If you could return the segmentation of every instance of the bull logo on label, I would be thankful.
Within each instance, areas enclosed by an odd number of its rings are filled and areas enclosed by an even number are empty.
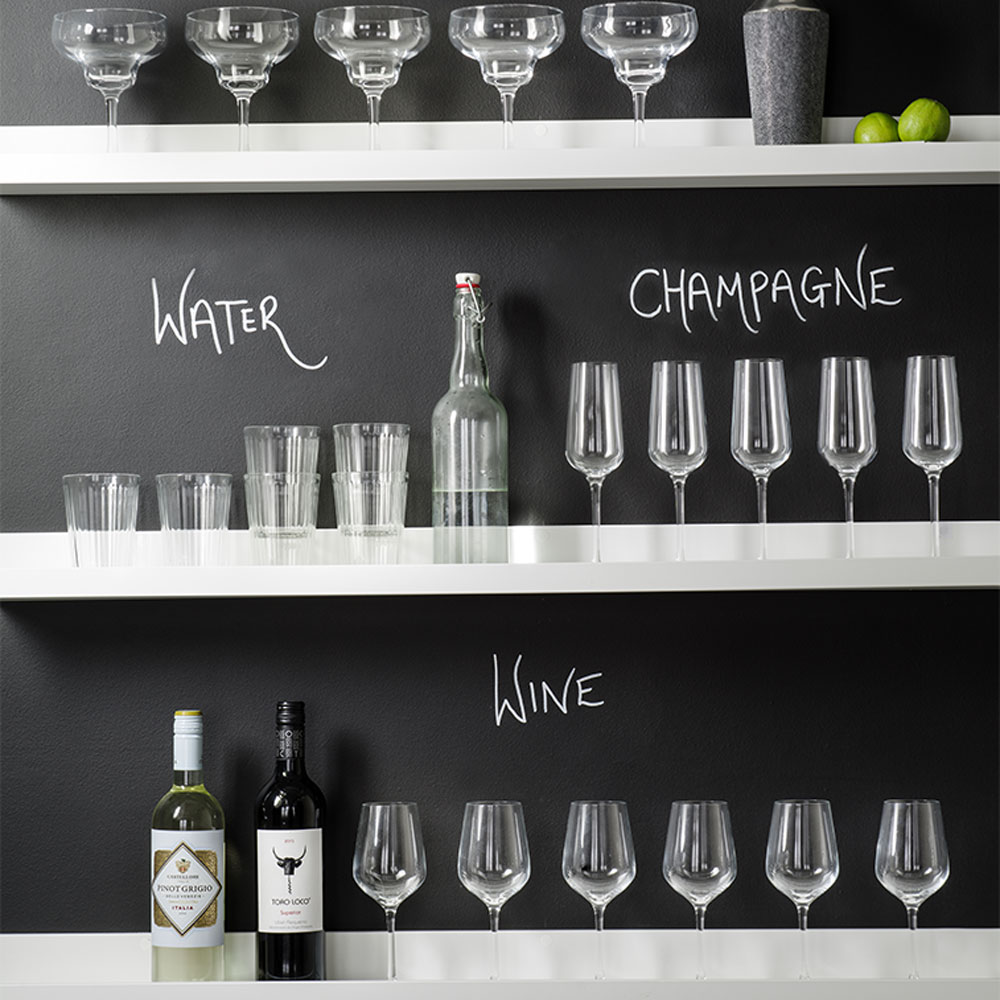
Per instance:
[[[298,858],[284,857],[279,857],[272,846],[272,853],[276,859],[278,867],[282,869],[283,873],[287,876],[288,884],[288,893],[292,893],[291,877],[295,874],[296,869],[300,867],[307,850],[305,846],[302,853]]]

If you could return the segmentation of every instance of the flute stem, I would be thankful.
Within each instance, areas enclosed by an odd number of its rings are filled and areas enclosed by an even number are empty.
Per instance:
[[[939,494],[940,472],[929,472],[927,476],[929,493],[929,511],[932,537],[931,542],[932,556],[940,556],[940,531],[939,508]]]
[[[594,536],[593,562],[601,562],[600,543],[601,505],[601,494],[602,480],[596,479],[590,481],[593,532]]]

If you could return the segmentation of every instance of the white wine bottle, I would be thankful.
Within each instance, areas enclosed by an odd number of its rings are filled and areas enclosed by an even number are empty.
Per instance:
[[[179,710],[174,715],[173,785],[154,808],[151,826],[151,929],[152,981],[211,981],[223,979],[225,853],[223,809],[203,784],[202,763],[203,720],[200,710]]]

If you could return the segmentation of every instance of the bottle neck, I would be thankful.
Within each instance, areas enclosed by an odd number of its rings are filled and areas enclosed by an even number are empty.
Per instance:
[[[181,787],[189,787],[203,785],[202,744],[202,736],[198,734],[181,734],[175,733],[173,745],[173,785]]]
[[[304,728],[284,725],[280,725],[276,728],[275,757],[275,775],[297,774],[301,775],[305,773],[305,737]]]
[[[472,387],[482,387],[488,389],[489,385],[487,368],[483,350],[483,334],[484,326],[481,309],[481,302],[471,289],[460,289],[456,294],[453,312],[455,323],[455,348],[450,377],[450,385],[452,389]]]

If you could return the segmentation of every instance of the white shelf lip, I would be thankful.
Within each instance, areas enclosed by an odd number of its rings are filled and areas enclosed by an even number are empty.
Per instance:
[[[822,145],[754,146],[750,119],[665,119],[648,121],[646,147],[634,150],[630,120],[522,121],[515,123],[514,149],[499,149],[499,122],[404,122],[382,124],[382,150],[368,151],[366,124],[258,124],[251,126],[252,152],[235,152],[236,125],[183,125],[121,126],[121,153],[106,154],[104,126],[9,126],[0,128],[0,195],[122,193],[599,188],[710,187],[997,183],[1000,179],[1000,116],[953,116],[952,136],[944,143],[852,144],[853,118],[826,118]]]
[[[229,531],[224,566],[182,567],[165,565],[159,531],[140,532],[136,566],[119,569],[79,569],[72,567],[66,533],[0,533],[0,600],[212,598],[658,592],[833,589],[1000,588],[1000,521],[942,523],[940,557],[930,556],[931,528],[926,522],[861,522],[856,525],[856,558],[845,558],[846,528],[840,523],[772,524],[767,527],[768,559],[759,559],[760,529],[752,524],[689,524],[684,532],[685,560],[678,560],[676,527],[659,525],[605,525],[601,530],[603,563],[590,562],[593,540],[590,526],[517,526],[509,529],[510,563],[482,565],[433,564],[431,528],[404,528],[399,563],[392,565],[348,565],[344,540],[336,530],[320,529],[301,555],[301,565],[262,565],[248,531]]]

